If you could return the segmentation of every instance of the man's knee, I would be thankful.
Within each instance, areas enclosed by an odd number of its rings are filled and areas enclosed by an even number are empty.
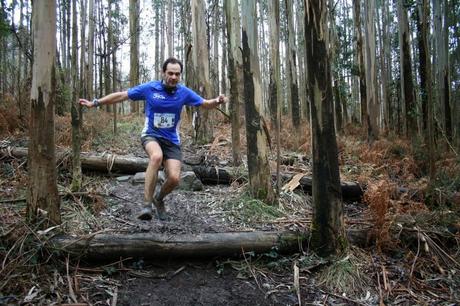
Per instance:
[[[167,181],[170,186],[177,187],[179,185],[180,179],[180,173],[175,173],[168,175],[167,180]]]
[[[152,153],[149,158],[149,163],[154,166],[156,167],[160,167],[162,162],[163,157],[162,154],[154,153]]]

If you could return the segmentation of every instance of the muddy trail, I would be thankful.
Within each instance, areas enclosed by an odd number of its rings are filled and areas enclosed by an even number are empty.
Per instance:
[[[123,285],[118,289],[118,305],[241,305],[292,305],[298,303],[296,294],[287,290],[276,290],[272,292],[266,290],[271,286],[266,283],[260,284],[253,278],[247,276],[230,267],[226,267],[224,263],[217,259],[206,261],[169,261],[161,260],[157,262],[141,262],[144,266],[142,271],[135,271],[115,278]]]
[[[312,197],[298,189],[281,192],[278,206],[267,205],[250,197],[247,192],[247,182],[234,182],[230,185],[204,185],[193,190],[178,188],[164,199],[170,219],[162,222],[155,217],[148,222],[136,219],[143,205],[144,184],[130,174],[84,172],[83,192],[73,193],[66,188],[70,185],[69,160],[60,163],[61,226],[43,231],[32,228],[23,221],[26,209],[25,196],[27,184],[26,160],[4,155],[0,169],[0,193],[3,198],[0,208],[0,256],[0,305],[300,305],[458,305],[460,282],[458,209],[431,211],[419,200],[418,184],[408,189],[417,193],[394,193],[394,186],[401,186],[412,163],[392,154],[405,146],[383,141],[372,150],[359,149],[362,143],[349,140],[341,154],[341,168],[346,179],[367,182],[366,202],[344,202],[344,223],[347,231],[353,230],[366,234],[363,245],[350,244],[345,253],[336,258],[319,258],[310,250],[308,242],[299,246],[296,252],[285,254],[275,248],[261,254],[242,249],[232,256],[218,257],[180,256],[121,256],[95,262],[85,257],[85,250],[73,257],[49,247],[48,240],[60,234],[90,240],[95,234],[159,234],[169,237],[215,233],[267,231],[307,233],[310,229],[313,213]],[[198,160],[207,167],[231,166],[229,135],[217,137],[212,145],[195,146],[185,137],[183,151],[185,157]],[[145,158],[145,154],[139,144],[136,126],[110,143],[102,141],[92,151],[102,154],[106,152]],[[285,172],[311,174],[310,156],[293,152],[293,162],[282,167]],[[381,177],[386,170],[399,179],[393,183],[372,179]],[[8,146],[28,146],[26,141],[10,140]]]
[[[292,272],[286,273],[284,265],[289,265],[289,257],[275,252],[271,254],[256,254],[242,250],[240,255],[233,257],[153,258],[149,257],[123,258],[117,263],[89,263],[83,259],[76,271],[82,273],[87,284],[86,290],[92,302],[105,298],[120,305],[295,305],[299,303],[298,296],[294,288]],[[98,190],[105,190],[105,197],[94,197],[93,206],[101,205],[97,218],[86,221],[86,226],[82,227],[82,220],[86,219],[76,213],[67,213],[65,223],[76,232],[81,229],[114,233],[163,233],[170,237],[181,234],[221,233],[259,230],[264,231],[300,228],[306,226],[305,217],[297,222],[286,222],[272,223],[274,216],[266,215],[257,216],[251,211],[246,211],[242,208],[241,195],[235,187],[219,185],[211,186],[205,185],[203,190],[199,191],[176,190],[164,199],[169,217],[168,221],[161,221],[155,216],[151,221],[142,221],[137,218],[143,203],[143,184],[134,182],[133,176],[107,177],[99,182]],[[302,301],[321,301],[328,297],[317,290],[302,293]],[[86,273],[101,271],[104,276],[104,280]],[[297,204],[302,205],[299,200],[304,196],[298,195]],[[273,273],[278,267],[282,273]],[[105,288],[105,292],[101,293],[99,288]],[[302,278],[301,282],[306,283],[306,278]]]

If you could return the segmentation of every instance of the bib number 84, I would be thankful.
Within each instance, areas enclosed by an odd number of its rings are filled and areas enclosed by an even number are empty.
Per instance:
[[[170,113],[156,113],[154,116],[154,126],[157,128],[170,128],[174,126],[175,120],[175,115]]]

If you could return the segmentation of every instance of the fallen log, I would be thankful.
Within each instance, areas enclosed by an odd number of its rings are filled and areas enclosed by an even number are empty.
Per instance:
[[[234,181],[243,182],[247,181],[247,172],[232,168],[220,168],[214,167],[194,166],[193,170],[198,178],[202,181],[203,184],[230,184]],[[357,183],[342,181],[341,184],[343,198],[350,201],[358,201],[362,198],[364,189]],[[308,176],[303,176],[299,182],[299,186],[306,194],[312,194],[312,178]],[[287,182],[291,180],[295,174],[291,174],[281,173],[280,176],[283,183]],[[274,180],[276,179],[276,175],[272,175]]]
[[[80,156],[83,170],[95,171],[110,172],[132,174],[145,171],[148,164],[148,159],[131,156],[122,156],[114,154],[98,154],[86,152],[82,152]],[[28,154],[28,149],[19,147],[11,147],[0,150],[0,154],[2,157],[11,156],[18,158],[27,158]],[[67,158],[71,158],[70,151],[56,151],[56,158],[58,165]]]
[[[176,257],[198,258],[224,256],[232,257],[241,256],[242,252],[252,252],[256,254],[268,253],[273,250],[281,254],[290,254],[300,252],[308,248],[309,232],[297,232],[287,231],[283,232],[265,231],[255,231],[251,232],[232,232],[216,233],[182,234],[141,233],[127,234],[97,234],[84,237],[56,236],[50,240],[51,246],[55,249],[73,256],[93,260],[103,260],[118,259],[122,257],[127,257],[151,259],[167,257],[171,258]],[[350,229],[346,231],[349,243],[361,247],[367,247],[374,243],[374,238],[369,228],[357,229]]]
[[[105,259],[118,259],[122,257],[140,257],[147,258],[170,257],[198,257],[221,256],[238,256],[243,252],[266,253],[275,248],[279,253],[286,253],[299,251],[301,245],[306,238],[306,234],[291,232],[269,232],[260,231],[256,232],[237,232],[215,233],[187,234],[177,235],[153,233],[113,234],[97,234],[87,238],[77,238],[65,236],[51,238],[51,242],[54,248],[72,255],[96,260]]]
[[[145,171],[148,164],[149,159],[131,156],[122,156],[114,154],[100,154],[81,152],[81,158],[82,168],[87,171],[97,171],[119,173],[132,174]],[[238,168],[223,168],[199,166],[193,166],[193,171],[203,184],[230,184],[235,181],[246,182],[248,175],[246,170],[242,170]],[[352,201],[359,201],[363,194],[363,189],[358,183],[352,182],[341,182],[342,191],[342,195],[345,200]],[[11,156],[19,158],[27,158],[27,148],[9,147],[10,148],[0,150],[0,157]],[[304,175],[300,180],[300,188],[308,194],[312,193],[312,178]],[[58,163],[66,158],[70,158],[69,151],[56,151]],[[282,173],[281,178],[283,182],[290,181],[295,174],[288,174]],[[189,165],[196,164],[192,157],[189,162],[184,157],[184,164]],[[274,180],[276,175],[273,175]]]

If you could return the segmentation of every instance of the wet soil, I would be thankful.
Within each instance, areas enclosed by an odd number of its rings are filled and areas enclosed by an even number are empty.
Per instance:
[[[134,277],[128,274],[119,277],[124,286],[119,289],[119,296],[118,305],[236,305],[287,305],[295,303],[295,297],[292,293],[281,297],[271,296],[263,289],[259,289],[254,279],[239,278],[238,273],[232,269],[218,270],[214,262],[161,262],[146,267],[147,277]]]

